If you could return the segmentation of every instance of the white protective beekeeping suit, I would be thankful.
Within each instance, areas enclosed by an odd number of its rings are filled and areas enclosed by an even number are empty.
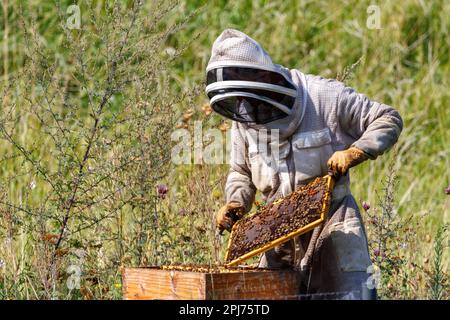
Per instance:
[[[299,185],[308,182],[313,178],[327,174],[327,161],[335,151],[344,150],[352,146],[361,149],[373,159],[382,154],[396,142],[402,129],[401,116],[392,107],[371,100],[340,82],[312,75],[306,75],[296,69],[290,70],[274,64],[266,52],[257,42],[240,31],[227,28],[213,44],[211,58],[206,71],[225,66],[249,66],[280,73],[289,78],[296,87],[297,95],[290,115],[272,122],[258,125],[233,121],[231,167],[226,184],[226,201],[240,203],[249,211],[252,207],[256,190],[261,191],[264,200],[270,202],[279,197],[290,193]],[[260,261],[261,267],[298,267],[303,277],[303,285],[310,293],[331,292],[353,292],[353,298],[359,291],[370,274],[366,273],[371,263],[368,252],[366,235],[358,208],[349,188],[349,174],[339,179],[334,189],[329,218],[325,225],[263,255]],[[261,154],[261,145],[248,133],[270,129],[279,129],[279,139],[267,139],[268,144],[278,143],[279,159],[275,165]]]

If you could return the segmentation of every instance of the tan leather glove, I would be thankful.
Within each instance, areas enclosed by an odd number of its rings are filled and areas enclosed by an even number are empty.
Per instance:
[[[230,202],[219,209],[218,213],[216,214],[216,218],[217,226],[220,231],[226,230],[230,231],[235,222],[241,218],[245,213],[245,209],[240,203],[234,202]]]
[[[349,149],[341,151],[336,151],[330,158],[327,163],[328,167],[334,174],[343,175],[351,168],[361,163],[369,158],[367,154],[363,151],[355,147],[350,147]]]

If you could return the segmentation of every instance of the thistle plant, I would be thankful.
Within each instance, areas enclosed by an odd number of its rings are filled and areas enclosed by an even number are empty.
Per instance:
[[[448,223],[440,227],[436,233],[434,244],[434,252],[433,261],[430,279],[430,291],[431,299],[437,300],[444,299],[448,290],[448,278],[446,275],[444,263],[444,250],[448,248],[447,237]]]
[[[384,179],[382,193],[378,194],[378,202],[376,206],[372,206],[367,202],[362,202],[368,236],[370,255],[376,270],[380,272],[380,276],[376,285],[380,298],[384,299],[389,298],[409,297],[416,288],[414,288],[414,280],[418,273],[410,270],[412,258],[408,256],[405,249],[416,245],[414,230],[417,226],[417,222],[410,217],[403,217],[397,214],[395,200],[397,180],[395,166],[395,162],[389,164],[389,170],[387,175]]]

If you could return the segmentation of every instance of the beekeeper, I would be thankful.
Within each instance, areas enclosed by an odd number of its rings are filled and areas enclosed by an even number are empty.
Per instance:
[[[216,218],[218,227],[230,230],[234,221],[229,213],[235,209],[243,214],[251,210],[257,189],[261,192],[263,200],[268,203],[295,190],[297,186],[307,183],[316,177],[326,175],[329,170],[341,175],[334,188],[328,222],[312,231],[263,254],[260,260],[260,267],[279,268],[294,267],[302,273],[302,291],[310,293],[337,292],[347,292],[355,298],[370,275],[371,260],[369,256],[366,236],[357,204],[350,191],[348,169],[368,159],[375,159],[391,147],[397,140],[402,129],[402,120],[398,112],[388,105],[373,101],[340,82],[312,75],[307,75],[296,69],[289,69],[273,63],[266,51],[254,40],[242,32],[227,28],[214,42],[211,57],[207,67],[207,85],[206,90],[212,109],[223,116],[232,120],[230,170],[226,184],[226,204],[218,212]]]

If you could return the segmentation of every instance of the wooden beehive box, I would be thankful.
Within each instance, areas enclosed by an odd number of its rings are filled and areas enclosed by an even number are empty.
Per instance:
[[[125,268],[122,273],[123,283],[123,297],[128,300],[145,299],[172,300],[218,300],[241,299],[288,299],[293,298],[298,294],[299,282],[298,273],[292,270],[270,270],[258,269],[230,272],[210,272],[167,270],[163,270],[159,268]]]

